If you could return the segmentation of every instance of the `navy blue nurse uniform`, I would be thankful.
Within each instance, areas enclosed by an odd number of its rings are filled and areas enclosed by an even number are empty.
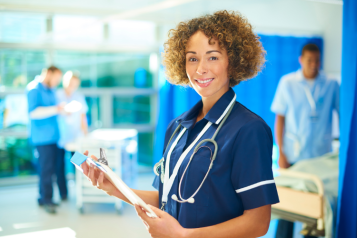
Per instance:
[[[273,140],[271,130],[264,120],[238,102],[234,102],[234,108],[215,139],[218,145],[218,152],[212,168],[201,188],[194,198],[195,203],[179,203],[171,199],[172,194],[178,195],[178,185],[193,150],[188,153],[180,168],[169,193],[165,211],[175,217],[184,228],[198,228],[218,224],[242,215],[244,211],[279,202],[277,191],[272,172],[272,150]],[[165,139],[165,149],[172,134],[179,124],[187,129],[172,152],[169,167],[170,177],[180,156],[195,139],[209,121],[213,123],[199,141],[212,137],[218,126],[217,121],[227,108],[234,97],[234,91],[230,88],[216,103],[202,120],[195,124],[199,112],[203,105],[201,100],[195,106],[172,121],[167,128]],[[183,199],[187,199],[196,191],[203,179],[209,167],[211,153],[214,149],[213,143],[205,143],[203,148],[196,153],[182,180],[181,193]],[[159,192],[160,208],[162,203],[163,184],[160,180],[160,176],[156,176],[153,185]],[[170,147],[179,133],[179,131],[171,141],[163,155],[165,161]]]

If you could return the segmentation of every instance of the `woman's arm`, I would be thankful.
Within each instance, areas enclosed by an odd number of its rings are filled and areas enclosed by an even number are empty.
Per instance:
[[[90,166],[89,167],[87,163],[82,163],[83,174],[88,177],[89,180],[91,181],[92,185],[106,192],[109,196],[114,196],[132,205],[130,201],[107,179],[105,178],[104,173],[92,165]],[[159,207],[159,196],[158,191],[150,191],[138,190],[132,189],[144,202],[151,205],[155,207]],[[92,159],[97,160],[96,156],[91,156]],[[88,151],[87,150],[84,154],[84,155],[88,155]]]
[[[224,238],[229,238],[233,237],[237,238],[242,237],[246,238],[253,237],[258,237],[262,236],[266,234],[269,228],[270,221],[271,215],[271,205],[268,205],[245,211],[243,215],[225,222],[212,226],[200,228],[192,229],[186,229],[184,233],[184,237],[206,238],[207,237],[213,238],[217,237]]]
[[[158,218],[150,218],[140,207],[136,205],[137,213],[144,222],[151,237],[177,238],[208,238],[206,237],[215,238],[253,238],[262,236],[266,234],[269,228],[271,213],[271,205],[267,205],[257,208],[245,211],[243,215],[238,217],[216,225],[206,227],[190,229],[183,228],[178,222],[177,220],[167,213],[157,208],[152,207],[153,211],[158,215]]]
[[[87,135],[88,133],[88,127],[87,118],[85,113],[82,113],[81,116],[81,128],[84,135]]]

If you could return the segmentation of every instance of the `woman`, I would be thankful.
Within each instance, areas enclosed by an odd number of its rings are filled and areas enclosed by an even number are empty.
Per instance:
[[[163,158],[154,168],[158,174],[154,181],[154,187],[159,191],[150,191],[132,190],[147,203],[152,205],[152,209],[160,218],[149,218],[139,206],[136,209],[152,237],[256,237],[264,235],[268,230],[271,212],[271,205],[279,201],[272,173],[272,134],[270,129],[262,119],[239,103],[235,101],[235,94],[231,87],[246,79],[254,77],[260,70],[264,62],[265,53],[257,35],[253,34],[251,25],[239,13],[220,11],[215,14],[193,19],[179,24],[176,29],[171,31],[169,38],[165,45],[164,63],[169,81],[174,84],[192,86],[202,98],[194,107],[171,122],[167,128]],[[84,165],[83,168],[93,184],[110,194],[128,202],[126,198],[105,179],[102,173]],[[218,128],[218,132],[214,139],[217,144],[217,149],[212,142],[206,141],[198,145],[201,140],[213,138]],[[195,153],[193,159],[189,162],[197,144],[199,148]],[[216,158],[211,164],[216,150]]]
[[[59,90],[56,92],[56,96],[58,103],[64,107],[67,112],[58,116],[58,124],[60,133],[60,137],[57,145],[59,149],[57,154],[58,158],[56,164],[57,162],[57,173],[65,175],[65,162],[66,164],[65,156],[66,152],[65,150],[65,146],[70,143],[74,143],[77,138],[86,135],[88,132],[88,126],[86,116],[88,109],[84,96],[80,93],[77,90],[80,85],[81,81],[79,77],[75,75],[72,71],[68,71],[64,74],[62,83],[63,85],[63,90]],[[64,175],[58,178],[58,184],[61,189],[61,200],[66,202],[68,195],[67,183]],[[65,108],[69,106],[69,108]]]
[[[74,142],[77,138],[88,134],[88,126],[86,114],[88,110],[88,107],[85,98],[82,94],[77,91],[80,86],[81,82],[80,78],[71,71],[68,71],[64,74],[62,83],[63,85],[63,90],[58,90],[56,93],[57,100],[60,104],[72,106],[68,109],[69,113],[68,114],[60,115],[59,119],[60,139],[58,143],[59,148],[64,148],[67,143]]]

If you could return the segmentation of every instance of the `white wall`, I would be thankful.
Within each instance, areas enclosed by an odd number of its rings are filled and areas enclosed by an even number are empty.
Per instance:
[[[254,29],[259,33],[272,34],[306,36],[322,36],[324,40],[324,51],[323,68],[326,73],[335,75],[339,77],[341,69],[342,29],[342,5],[331,4],[315,2],[304,0],[239,0],[227,1],[207,0],[205,1],[199,1],[184,5],[177,8],[167,10],[143,17],[155,21],[160,25],[159,36],[159,41],[163,42],[167,35],[167,31],[175,26],[178,22],[196,17],[203,14],[225,9],[238,11],[248,18],[249,22],[253,25]]]

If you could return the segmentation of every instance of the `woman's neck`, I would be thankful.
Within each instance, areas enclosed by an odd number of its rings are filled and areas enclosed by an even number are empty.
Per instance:
[[[204,118],[206,115],[216,103],[229,89],[229,87],[226,89],[222,90],[222,92],[220,92],[220,91],[213,95],[209,97],[202,97],[202,100],[203,106],[197,117],[196,123],[197,122]]]
[[[72,92],[66,89],[64,89],[64,91],[67,97],[70,97],[72,94]]]

